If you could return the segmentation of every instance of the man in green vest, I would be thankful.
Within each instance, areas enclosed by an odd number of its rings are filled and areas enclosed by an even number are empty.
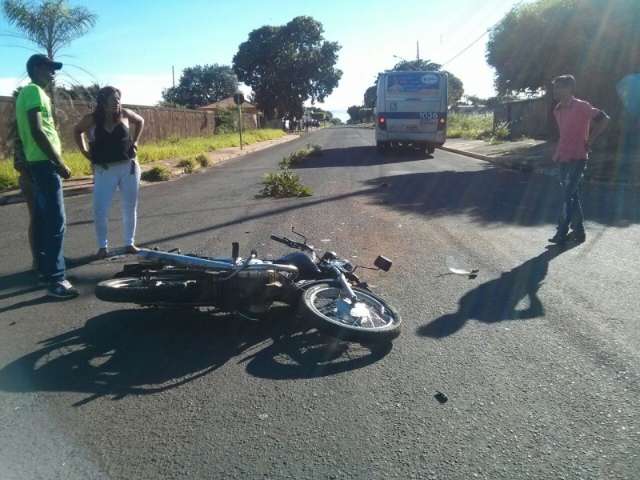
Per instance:
[[[56,130],[49,97],[46,92],[54,77],[56,71],[62,69],[62,64],[53,61],[44,55],[37,54],[30,57],[27,63],[27,71],[32,83],[22,88],[16,100],[16,119],[19,137],[22,145],[28,173],[32,181],[34,199],[33,236],[37,257],[37,266],[40,274],[48,283],[48,294],[54,297],[67,299],[76,297],[78,292],[65,277],[65,263],[63,253],[63,244],[65,228],[65,216],[62,185],[62,178],[69,179],[72,173],[62,160],[60,139]]]

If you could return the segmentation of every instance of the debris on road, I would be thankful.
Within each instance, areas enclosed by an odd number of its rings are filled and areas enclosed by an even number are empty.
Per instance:
[[[438,390],[434,396],[434,398],[441,404],[443,404],[447,402],[448,401],[448,397],[443,393],[439,391]]]
[[[460,275],[467,276],[471,279],[476,278],[478,273],[479,273],[479,269],[475,268],[471,269],[462,267],[459,264],[451,255],[446,258],[446,262],[449,272],[456,275]]]

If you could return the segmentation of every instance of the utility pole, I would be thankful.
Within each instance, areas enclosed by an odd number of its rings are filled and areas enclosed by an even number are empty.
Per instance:
[[[418,62],[420,59],[420,55],[419,42],[417,39],[416,44],[417,49],[416,52],[416,58]]]
[[[175,87],[175,68],[172,64],[172,85],[174,89]]]

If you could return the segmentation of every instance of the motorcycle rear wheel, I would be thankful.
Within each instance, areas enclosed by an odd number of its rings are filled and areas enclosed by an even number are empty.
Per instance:
[[[392,340],[400,334],[402,318],[391,305],[376,295],[369,291],[355,287],[353,289],[357,297],[357,303],[345,309],[346,304],[342,304],[342,312],[338,302],[344,302],[340,285],[333,283],[321,283],[310,287],[304,291],[302,298],[303,310],[307,318],[315,323],[320,329],[337,338],[362,342],[384,342]],[[359,315],[364,311],[364,315]]]
[[[152,304],[161,303],[186,303],[193,299],[197,291],[196,282],[173,276],[155,277],[151,279],[145,279],[137,277],[114,278],[101,282],[96,286],[95,293],[96,297],[104,301],[120,303]]]

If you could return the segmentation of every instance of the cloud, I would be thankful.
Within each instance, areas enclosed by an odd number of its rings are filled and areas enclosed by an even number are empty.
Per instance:
[[[28,83],[28,79],[23,79],[12,77],[0,77],[0,95],[5,96],[11,96],[13,92],[17,88]]]
[[[102,85],[111,85],[121,90],[123,103],[142,105],[155,105],[162,99],[162,90],[171,87],[172,83],[171,75],[159,74],[155,75],[143,74],[125,74],[123,75],[117,75],[105,76],[98,81]]]

